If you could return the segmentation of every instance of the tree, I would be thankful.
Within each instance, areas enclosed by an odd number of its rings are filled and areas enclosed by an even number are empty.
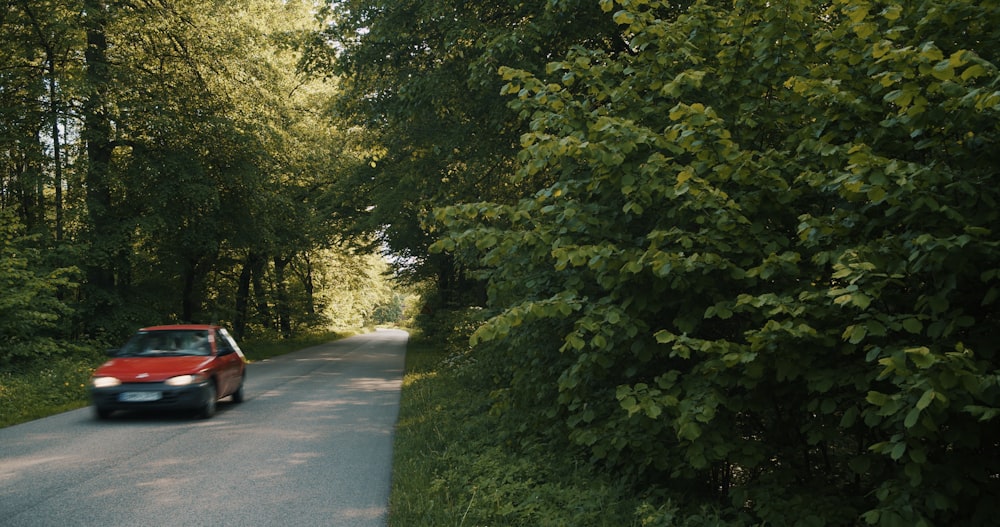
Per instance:
[[[870,2],[855,0],[667,4],[602,0],[600,4],[630,42],[626,53],[579,45],[543,70],[503,69],[507,93],[531,127],[522,138],[518,181],[552,181],[518,203],[483,202],[445,207],[436,216],[450,230],[435,248],[475,257],[464,265],[485,267],[494,315],[472,339],[500,357],[490,364],[508,366],[497,407],[510,409],[522,432],[544,430],[550,439],[566,438],[596,460],[686,503],[694,493],[717,508],[722,521],[776,525],[988,525],[995,516],[999,393],[995,347],[998,257],[996,168],[997,117],[996,6],[972,2]]]
[[[87,183],[93,249],[120,256],[93,258],[94,268],[109,276],[90,279],[92,299],[107,294],[112,308],[105,316],[120,310],[145,319],[156,313],[180,320],[240,318],[247,299],[212,298],[210,294],[229,290],[212,284],[233,265],[246,261],[251,271],[262,261],[274,266],[276,301],[282,327],[290,324],[284,303],[282,271],[295,257],[319,243],[312,225],[313,214],[297,195],[305,184],[296,178],[313,170],[286,152],[295,145],[294,128],[301,118],[295,106],[304,100],[295,94],[308,82],[295,74],[295,41],[310,19],[306,3],[208,2],[146,2],[134,5],[107,4],[107,24],[96,32],[111,40],[110,57],[99,57],[92,50],[91,86],[109,85],[107,90],[96,89],[86,108],[109,108],[110,116],[95,110],[86,112],[85,136],[107,127],[108,138],[88,140],[93,181]],[[327,170],[317,170],[314,181],[330,175]],[[327,144],[314,144],[317,151],[329,151]],[[250,291],[240,286],[234,294]],[[114,45],[125,40],[132,46]]]
[[[351,0],[330,2],[326,14],[330,22],[305,62],[311,70],[334,72],[340,83],[337,112],[347,125],[357,127],[362,162],[337,187],[341,214],[352,233],[386,247],[397,255],[404,275],[415,281],[431,278],[437,281],[443,303],[481,302],[481,298],[460,298],[464,294],[480,290],[449,254],[430,254],[426,249],[434,240],[436,226],[428,222],[430,210],[438,204],[481,198],[505,200],[523,196],[531,186],[509,179],[523,124],[497,95],[496,70],[501,64],[540,67],[551,55],[579,42],[608,40],[619,35],[591,1],[532,3],[499,1],[493,2]]]
[[[333,227],[331,193],[325,191],[341,165],[340,136],[322,109],[334,85],[298,73],[301,40],[315,30],[312,2],[149,0],[134,2],[86,0],[77,5],[37,0],[12,1],[3,11],[2,100],[0,107],[3,182],[0,205],[17,211],[21,221],[30,231],[52,233],[68,247],[86,252],[77,329],[86,334],[120,335],[152,320],[233,320],[245,325],[248,304],[255,303],[268,324],[289,328],[313,317],[311,305],[298,312],[281,274],[313,250],[329,247],[340,239]]]
[[[78,73],[80,66],[70,51],[79,44],[74,26],[78,6],[68,3],[40,2],[22,0],[10,3],[4,11],[1,40],[8,44],[0,55],[3,82],[0,118],[6,125],[0,137],[0,144],[5,152],[3,165],[4,183],[3,201],[17,201],[20,218],[31,232],[49,232],[57,241],[62,239],[64,223],[63,210],[64,162],[61,126],[67,116],[67,109],[72,103],[72,77]],[[46,195],[46,189],[52,189],[53,195]],[[51,210],[47,202],[51,198]]]

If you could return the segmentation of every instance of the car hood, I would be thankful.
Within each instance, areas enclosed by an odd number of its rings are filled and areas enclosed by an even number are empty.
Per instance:
[[[201,372],[207,368],[214,358],[210,356],[180,356],[178,357],[130,357],[116,358],[101,365],[94,373],[94,377],[107,376],[118,378],[121,382],[160,382],[174,376]]]

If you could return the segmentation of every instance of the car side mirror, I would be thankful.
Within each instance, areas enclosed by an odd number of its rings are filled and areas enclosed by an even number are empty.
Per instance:
[[[217,356],[221,357],[224,356],[234,353],[234,350],[231,348],[225,347],[219,349]]]

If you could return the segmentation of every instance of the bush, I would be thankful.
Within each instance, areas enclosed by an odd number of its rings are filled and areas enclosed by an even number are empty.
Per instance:
[[[576,47],[541,73],[501,68],[513,106],[531,123],[522,140],[520,181],[553,181],[515,206],[480,202],[441,209],[435,219],[451,230],[435,247],[479,256],[465,267],[488,269],[493,316],[471,338],[502,355],[502,410],[559,444],[586,448],[593,463],[632,478],[638,488],[654,487],[719,510],[722,517],[779,526],[844,525],[990,525],[1000,512],[1000,398],[997,303],[1000,298],[1000,188],[996,184],[1000,112],[996,8],[974,1],[880,2],[877,7],[865,0],[758,2],[600,2],[628,39],[628,50]]]
[[[74,268],[50,268],[36,245],[40,237],[25,235],[13,215],[8,210],[0,210],[0,284],[4,284],[4,291],[0,298],[0,342],[4,343],[0,348],[0,366],[61,354],[67,351],[67,347],[61,344],[59,338],[68,334],[66,320],[72,319],[72,308],[61,299],[76,286],[74,279],[78,271]]]

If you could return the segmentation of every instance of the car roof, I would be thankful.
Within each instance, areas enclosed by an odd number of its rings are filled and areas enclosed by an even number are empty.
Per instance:
[[[160,325],[141,328],[139,331],[156,331],[179,330],[210,330],[219,328],[220,326],[208,324],[177,324],[173,325]]]

